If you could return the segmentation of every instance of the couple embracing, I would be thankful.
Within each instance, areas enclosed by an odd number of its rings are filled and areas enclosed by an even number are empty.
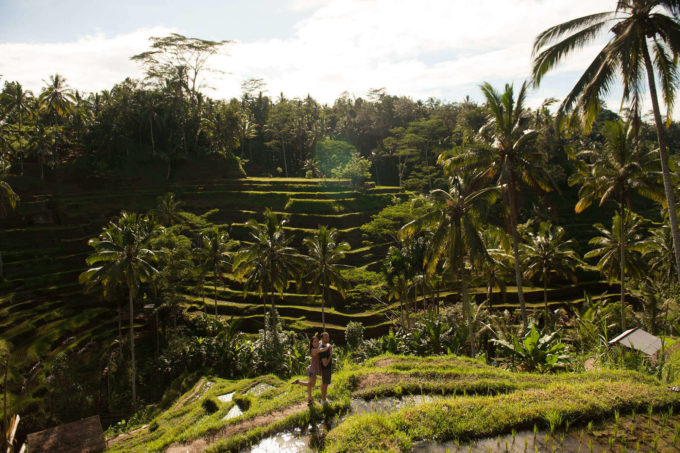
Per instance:
[[[322,332],[320,341],[316,335],[311,338],[309,347],[311,358],[311,362],[307,370],[307,381],[303,382],[297,379],[292,383],[307,386],[308,404],[313,404],[312,391],[315,386],[317,375],[321,375],[322,379],[321,386],[321,404],[328,404],[326,397],[328,385],[331,383],[332,365],[332,346],[330,343],[330,338],[328,332]]]

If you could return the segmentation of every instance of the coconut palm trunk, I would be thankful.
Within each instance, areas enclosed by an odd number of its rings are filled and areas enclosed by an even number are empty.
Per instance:
[[[150,136],[152,148],[152,160],[156,159],[155,158],[155,143],[153,129],[153,121],[151,116],[149,119],[150,132]]]
[[[134,322],[133,289],[133,285],[130,283],[128,283],[129,295],[129,312],[130,310],[129,319],[130,345],[131,361],[131,374],[132,396],[133,409],[136,413],[137,406],[136,393],[136,378],[135,355],[134,330]]]
[[[664,130],[661,118],[658,100],[653,68],[646,42],[642,47],[649,86],[658,141],[665,195],[668,207],[668,211],[674,250],[677,277],[680,283],[680,233],[678,229],[678,224],[675,201],[668,163],[668,154]]]
[[[327,280],[326,282],[324,278],[324,283],[322,293],[322,330],[324,331],[326,330],[325,315],[325,306],[327,295]]]
[[[624,332],[626,327],[625,312],[625,266],[626,244],[625,215],[624,194],[624,190],[622,187],[620,195],[620,293],[620,300],[621,328]]]
[[[471,311],[467,283],[467,278],[464,263],[464,259],[462,256],[459,260],[458,267],[459,276],[464,309],[469,332],[470,346],[471,356],[474,357],[476,353],[475,346],[475,336],[474,327],[472,321]]]
[[[217,285],[218,271],[218,267],[217,263],[215,263],[214,268],[214,299],[215,313],[216,317],[218,315],[217,300]]]
[[[520,267],[519,242],[517,227],[518,220],[517,219],[516,198],[515,187],[512,180],[510,186],[507,190],[509,191],[511,231],[513,250],[515,278],[516,278],[517,294],[522,318],[523,326],[527,327],[527,315],[522,284],[522,272]]]
[[[546,266],[544,265],[542,270],[543,278],[543,284],[544,312],[545,310],[546,322],[548,318],[548,299],[547,294],[548,278],[548,274]]]

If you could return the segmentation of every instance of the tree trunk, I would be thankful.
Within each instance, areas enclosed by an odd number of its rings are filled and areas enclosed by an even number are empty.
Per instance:
[[[547,287],[547,271],[545,267],[543,269],[543,290],[544,302],[544,306],[546,321],[547,323],[548,317],[548,308]]]
[[[322,331],[326,331],[325,316],[325,312],[326,292],[326,287],[325,282],[322,291]]]
[[[279,339],[276,331],[275,314],[275,296],[273,290],[271,293],[270,323],[271,332],[272,340],[272,344],[275,351],[278,351],[279,347]]]
[[[129,309],[130,313],[129,320],[130,341],[131,363],[131,373],[132,395],[133,410],[136,412],[137,408],[136,391],[136,379],[135,356],[134,331],[134,322],[133,293],[133,289],[132,285],[129,285]]]
[[[7,392],[8,394],[7,385],[8,376],[9,360],[9,353],[5,360],[5,366],[3,394],[3,410],[2,431],[3,449],[7,448],[7,438],[6,433],[8,432],[7,405]]]
[[[214,269],[215,274],[214,287],[214,299],[215,309],[215,313],[216,317],[218,315],[217,302],[217,282],[218,268],[217,264],[215,264]]]
[[[285,176],[288,177],[288,173],[287,160],[286,155],[285,144],[283,140],[280,140],[282,148],[283,160],[284,166]]]
[[[493,285],[494,281],[493,278],[490,278],[488,283],[487,292],[487,299],[489,306],[489,308],[490,312],[493,307],[492,296],[493,298]]]
[[[659,145],[659,151],[665,192],[672,235],[675,258],[676,270],[679,283],[680,281],[680,232],[678,229],[678,220],[676,210],[675,201],[668,163],[668,154],[665,137],[659,107],[652,63],[646,43],[642,47],[649,85],[652,104]]]
[[[22,119],[21,108],[19,108],[19,118],[18,116],[19,124],[19,142],[20,152],[19,156],[20,164],[20,171],[22,177],[24,172],[23,159],[23,123]]]
[[[517,294],[520,306],[523,325],[525,328],[527,325],[527,315],[522,285],[522,274],[520,266],[519,247],[519,241],[517,229],[517,216],[515,195],[514,188],[514,184],[511,184],[508,190],[509,192],[511,219],[511,229],[513,246],[514,266],[517,289]]]
[[[122,330],[122,317],[121,313],[120,300],[119,301],[117,297],[117,307],[118,329],[119,347],[122,353],[122,350],[123,339]]]
[[[149,118],[150,130],[150,135],[152,147],[152,160],[156,159],[155,158],[155,144],[153,130],[153,122],[151,117]]]
[[[475,349],[475,338],[474,327],[472,323],[471,309],[470,304],[467,285],[467,279],[466,277],[463,259],[461,258],[459,262],[458,268],[462,295],[465,315],[468,326],[471,352],[471,357],[475,357],[476,352]]]
[[[625,212],[623,189],[620,195],[620,242],[620,292],[621,290],[620,299],[620,303],[621,307],[620,311],[621,317],[621,326],[622,332],[626,330],[625,309],[625,258],[626,242],[625,219]]]

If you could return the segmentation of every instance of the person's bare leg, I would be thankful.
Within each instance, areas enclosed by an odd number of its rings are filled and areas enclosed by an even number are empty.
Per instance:
[[[313,401],[312,396],[312,391],[315,386],[316,380],[316,376],[313,376],[309,378],[307,387],[308,401],[308,402],[312,402]]]
[[[322,382],[321,387],[321,402],[326,401],[326,395],[328,386],[329,385]]]

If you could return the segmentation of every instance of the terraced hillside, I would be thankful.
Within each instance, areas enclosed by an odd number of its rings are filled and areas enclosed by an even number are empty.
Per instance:
[[[448,441],[450,451],[472,451],[463,443],[489,437],[497,447],[488,451],[577,451],[565,447],[565,437],[581,443],[579,451],[585,451],[589,444],[598,451],[615,451],[612,446],[633,448],[636,441],[646,452],[656,443],[658,451],[672,451],[678,442],[677,411],[680,406],[680,394],[671,391],[654,379],[637,372],[614,370],[553,374],[515,373],[490,366],[480,361],[454,356],[415,357],[386,355],[374,358],[361,365],[348,364],[335,376],[329,392],[330,405],[307,407],[305,389],[272,376],[264,376],[253,379],[227,380],[212,376],[203,377],[185,394],[169,393],[165,397],[166,410],[158,412],[146,425],[128,428],[126,433],[109,432],[108,447],[110,452],[202,452],[248,451],[249,445],[268,445],[269,451],[292,451],[307,452],[319,449],[330,452],[389,451],[445,451],[441,444]],[[599,434],[608,428],[612,434],[608,439]],[[514,441],[518,432],[528,440]],[[508,440],[503,450],[500,435]],[[638,423],[626,423],[629,416],[635,421],[636,414]]]
[[[110,337],[116,326],[115,304],[105,305],[94,296],[84,295],[76,277],[85,267],[85,258],[90,251],[86,240],[97,235],[105,223],[123,209],[144,212],[154,207],[158,196],[172,190],[184,204],[183,209],[197,214],[216,209],[209,221],[231,226],[231,235],[237,239],[247,239],[244,223],[268,207],[280,214],[289,214],[289,230],[298,246],[303,237],[321,224],[337,228],[341,239],[349,241],[353,248],[346,256],[346,264],[377,270],[387,248],[386,244],[364,246],[359,227],[396,197],[403,199],[407,196],[394,187],[374,187],[363,193],[351,192],[346,181],[272,178],[247,178],[153,188],[121,188],[113,190],[81,190],[65,187],[60,190],[23,194],[18,210],[3,221],[0,230],[0,244],[4,265],[3,295],[0,299],[0,333],[15,346],[15,356],[24,358],[27,365],[66,349],[82,348],[92,341]],[[227,275],[218,282],[218,310],[221,315],[243,319],[242,328],[252,332],[263,326],[261,300],[254,294],[243,297],[242,283]],[[363,322],[369,336],[386,331],[389,314],[398,304],[375,309],[360,306],[361,300],[351,308],[330,307],[327,314],[327,328],[334,333],[342,333],[347,322],[353,320]],[[297,287],[292,287],[277,303],[283,319],[290,326],[301,330],[318,331],[321,319],[318,298],[305,293],[295,293]],[[185,289],[185,306],[190,311],[205,310],[204,296],[213,294],[214,276],[209,276],[203,289]],[[550,301],[577,301],[585,291],[604,291],[606,285],[587,286],[550,290]],[[540,288],[526,288],[527,302],[541,306],[542,294]],[[494,303],[504,308],[513,306],[516,301],[511,287],[508,297],[495,296]],[[457,300],[454,292],[442,291],[441,297]],[[480,299],[485,298],[485,289],[474,290]]]
[[[87,240],[100,232],[102,226],[122,210],[145,212],[156,206],[158,196],[171,191],[184,203],[183,210],[199,214],[214,209],[218,210],[209,220],[217,224],[231,225],[231,235],[238,239],[245,239],[244,222],[269,207],[277,213],[290,215],[290,230],[298,245],[304,234],[322,224],[340,229],[340,239],[349,241],[354,249],[347,257],[348,264],[371,266],[384,252],[384,247],[362,247],[359,227],[395,197],[405,197],[396,187],[374,187],[363,193],[352,192],[345,181],[329,180],[247,178],[152,188],[129,188],[86,190],[64,187],[53,191],[22,194],[22,201],[16,212],[3,220],[0,226],[0,245],[4,266],[3,295],[0,299],[0,334],[14,345],[14,356],[22,358],[29,365],[63,350],[83,347],[93,341],[110,336],[117,325],[115,304],[105,305],[95,296],[85,295],[76,279],[85,266],[85,258],[90,251]],[[241,297],[241,282],[228,279],[220,282],[220,308],[225,315],[243,317],[245,329],[256,330],[262,321],[257,297]],[[311,295],[290,293],[281,301],[283,317],[298,328],[314,328],[318,325],[317,305]],[[384,313],[366,313],[355,317],[367,325],[377,326],[385,321]],[[329,319],[341,328],[354,315],[331,312]],[[200,292],[186,292],[188,309],[202,309],[197,304]],[[205,284],[212,289],[212,275]]]

